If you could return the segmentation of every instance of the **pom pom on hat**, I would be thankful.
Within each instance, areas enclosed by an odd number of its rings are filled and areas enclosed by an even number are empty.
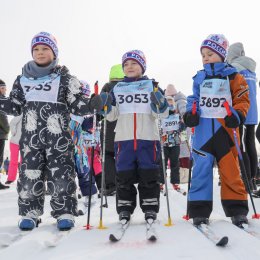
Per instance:
[[[90,87],[88,83],[89,82],[87,82],[84,80],[80,80],[80,82],[82,86],[82,93],[87,97],[89,97],[91,92]]]
[[[177,94],[177,91],[174,85],[173,84],[169,84],[166,89],[165,91],[165,95],[166,97],[169,96],[173,96]]]
[[[220,56],[224,60],[226,59],[227,53],[227,52],[229,45],[228,41],[224,35],[220,34],[211,34],[202,42],[200,50],[202,50],[202,48],[207,48],[211,50]]]
[[[57,58],[58,56],[58,50],[56,38],[54,36],[47,32],[41,32],[37,34],[33,37],[33,38],[31,42],[31,52],[33,52],[33,48],[38,45],[45,45],[52,49],[53,52],[55,57]]]
[[[146,69],[146,60],[145,56],[143,52],[139,50],[132,50],[128,52],[123,55],[122,60],[122,67],[124,67],[124,63],[128,60],[133,60],[135,61],[141,66],[143,74],[144,74],[144,73]]]

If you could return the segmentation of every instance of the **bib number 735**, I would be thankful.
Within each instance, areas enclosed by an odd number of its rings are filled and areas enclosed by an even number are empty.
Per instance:
[[[36,86],[25,86],[27,85],[23,86],[26,88],[26,92],[28,92],[33,89],[38,90],[50,91],[51,89],[51,85],[48,83],[44,83],[46,84],[39,84]]]

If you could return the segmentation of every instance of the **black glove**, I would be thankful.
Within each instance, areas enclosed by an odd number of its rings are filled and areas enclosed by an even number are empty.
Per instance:
[[[237,128],[240,124],[240,123],[244,121],[244,117],[240,111],[235,111],[237,110],[232,109],[232,114],[231,116],[227,116],[224,118],[225,122],[225,126],[229,128]]]
[[[200,118],[198,114],[199,113],[192,114],[192,112],[186,112],[183,116],[184,124],[185,122],[186,126],[190,127],[194,127],[198,125],[199,124],[199,120]]]
[[[98,95],[92,94],[89,102],[89,109],[92,114],[94,110],[94,109],[98,112],[103,108],[103,104],[102,99],[100,96],[101,95]]]

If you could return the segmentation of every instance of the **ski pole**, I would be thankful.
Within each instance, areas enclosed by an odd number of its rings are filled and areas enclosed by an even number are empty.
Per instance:
[[[189,168],[188,185],[188,195],[189,193],[189,192],[191,184],[191,175],[193,162],[192,153],[192,145],[193,137],[195,129],[195,127],[192,127],[191,132],[191,138],[190,153],[189,164]],[[189,202],[188,197],[190,196],[187,196],[187,204],[186,215],[183,216],[183,219],[188,220],[189,220],[188,207]],[[192,107],[192,114],[195,115],[196,113],[196,101],[194,101]]]
[[[162,123],[159,109],[159,105],[157,105],[157,116],[158,122],[159,136],[160,140],[161,154],[162,161],[163,171],[165,186],[165,190],[167,206],[168,216],[168,223],[165,224],[165,226],[171,226],[173,225],[172,220],[170,214],[169,197],[168,191],[167,178],[165,162],[165,158],[163,142],[162,137]],[[158,91],[158,87],[155,87],[154,90],[156,92]]]
[[[91,205],[92,191],[92,177],[94,173],[94,156],[95,144],[96,126],[96,109],[94,109],[93,120],[93,135],[91,151],[91,169],[89,173],[90,173],[90,181],[89,179],[90,185],[90,192],[88,204],[88,209],[87,222],[86,229],[88,230],[91,228],[90,223],[90,209]],[[98,95],[98,82],[97,80],[94,86],[94,94],[97,95]]]
[[[102,156],[102,168],[101,185],[101,198],[100,215],[100,219],[98,229],[107,229],[107,227],[103,226],[103,198],[104,194],[105,178],[105,154],[106,142],[106,138],[107,120],[107,107],[105,104],[104,109],[104,122],[103,135],[103,139]],[[107,198],[106,200],[106,208],[107,206]]]
[[[246,185],[249,192],[249,194],[253,209],[255,214],[253,215],[252,216],[253,219],[258,219],[260,218],[260,214],[256,213],[256,210],[252,195],[250,191],[250,187],[246,172],[244,163],[241,151],[240,149],[238,140],[236,130],[235,128],[232,128],[233,134],[234,136],[234,140],[235,144],[238,154],[240,165],[242,175],[245,180]],[[230,116],[232,115],[232,111],[230,109],[229,105],[227,101],[226,100],[223,104],[227,112],[227,115]]]

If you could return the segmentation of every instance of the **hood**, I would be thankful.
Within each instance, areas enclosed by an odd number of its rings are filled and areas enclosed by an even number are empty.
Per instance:
[[[252,71],[250,72],[255,72],[256,67],[256,63],[253,59],[246,56],[245,55],[244,47],[242,43],[238,42],[233,44],[229,47],[227,58],[227,62],[236,68],[237,68],[238,71],[241,71],[246,69]]]

